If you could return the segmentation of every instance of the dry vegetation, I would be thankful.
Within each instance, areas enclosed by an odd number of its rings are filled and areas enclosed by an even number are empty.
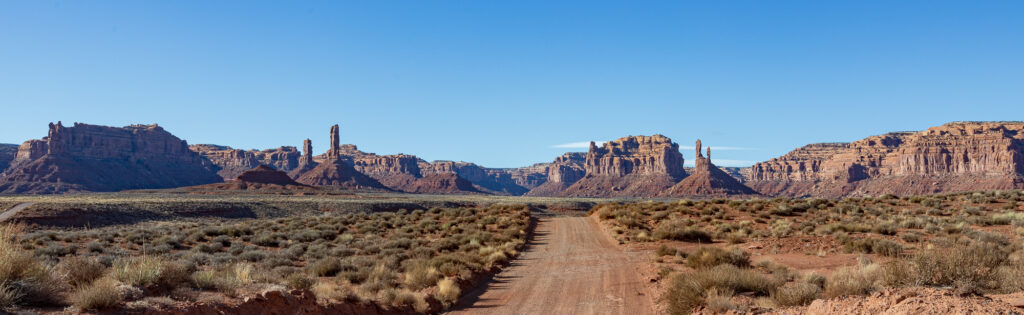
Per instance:
[[[235,220],[207,219],[201,222],[155,222],[87,229],[46,229],[37,227],[27,233],[12,225],[0,227],[0,306],[9,310],[30,306],[72,305],[81,310],[103,309],[122,305],[130,300],[193,301],[201,294],[214,292],[228,296],[274,288],[310,289],[324,302],[345,303],[375,303],[386,308],[427,311],[431,303],[449,305],[459,298],[462,286],[515,256],[525,243],[530,224],[530,207],[521,205],[494,205],[485,207],[434,208],[424,210],[366,213],[330,213],[315,215]]]
[[[672,314],[684,314],[700,308],[710,311],[769,309],[806,305],[815,299],[854,295],[866,295],[886,288],[919,286],[951,288],[962,294],[1010,293],[1024,291],[1024,258],[1020,238],[1024,231],[1024,214],[1020,210],[1024,195],[1020,190],[905,197],[852,198],[839,200],[807,199],[724,200],[660,202],[610,203],[597,206],[592,211],[621,242],[641,244],[651,242],[661,243],[655,252],[655,261],[662,268],[659,272],[668,282],[662,299]],[[859,262],[825,274],[805,273],[765,260],[754,264],[742,244],[777,244],[813,242],[836,245],[807,251],[805,255],[820,256],[848,253],[860,254]],[[681,245],[699,243],[696,250],[681,250]]]

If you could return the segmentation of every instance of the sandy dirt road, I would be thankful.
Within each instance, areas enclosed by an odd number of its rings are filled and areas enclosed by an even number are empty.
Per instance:
[[[6,221],[18,213],[26,208],[35,204],[36,203],[30,202],[24,202],[26,203],[21,203],[7,210],[0,214],[0,222]]]
[[[617,243],[604,233],[592,217],[542,217],[538,223],[532,245],[510,266],[500,273],[487,285],[466,293],[469,297],[450,314],[650,314],[654,313],[653,299],[639,272],[640,265],[647,258],[644,254],[624,252]]]

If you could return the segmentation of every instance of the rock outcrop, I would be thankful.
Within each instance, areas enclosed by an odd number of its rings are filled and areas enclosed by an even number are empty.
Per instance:
[[[662,134],[652,136],[630,136],[607,142],[600,149],[592,141],[584,163],[585,175],[560,193],[554,195],[568,196],[611,197],[654,197],[686,176],[682,154],[678,150],[678,145]]]
[[[229,182],[186,187],[183,190],[191,192],[214,193],[229,191],[240,191],[238,190],[265,192],[270,193],[303,193],[317,190],[316,188],[296,182],[286,173],[269,166],[264,165],[260,165],[255,168],[244,172],[235,179]]]
[[[225,180],[232,180],[244,172],[252,169],[260,165],[268,165],[285,172],[298,168],[300,163],[300,152],[293,146],[283,146],[275,149],[259,150],[242,150],[229,147],[209,144],[190,145],[190,148],[209,160],[218,167],[217,173]]]
[[[528,189],[517,184],[513,179],[510,173],[501,169],[492,169],[482,167],[473,163],[449,161],[435,161],[431,163],[420,162],[420,168],[424,175],[435,174],[453,173],[468,180],[477,186],[489,192],[497,194],[514,195],[521,195],[526,193]]]
[[[701,154],[702,145],[700,140],[696,140],[695,166],[692,172],[685,178],[678,183],[659,194],[665,197],[698,196],[719,196],[742,195],[756,195],[757,193],[752,189],[744,185],[734,178],[716,166],[711,161],[711,147],[707,148],[706,157]]]
[[[301,173],[296,180],[301,183],[314,186],[330,186],[351,189],[381,189],[385,190],[388,189],[377,180],[366,175],[358,171],[345,159],[340,156],[339,137],[338,139],[339,128],[338,124],[331,127],[331,147],[328,148],[325,160],[308,171]]]
[[[302,174],[315,168],[318,164],[314,159],[312,151],[313,149],[312,144],[310,139],[305,139],[303,145],[303,151],[301,155],[298,160],[298,165],[293,169],[287,171],[289,176],[294,179],[299,177]]]
[[[41,140],[29,140],[21,145],[11,166],[0,175],[0,193],[58,193],[76,191],[116,191],[130,189],[166,188],[196,185],[221,181],[210,162],[188,148],[188,144],[156,125],[135,125],[119,128],[75,123],[73,127],[65,127],[59,122],[49,126],[48,136]]]
[[[586,172],[584,168],[587,154],[580,152],[570,152],[558,157],[551,163],[547,164],[546,175],[546,181],[530,190],[526,195],[533,196],[556,196],[560,195],[571,185],[585,176]]]
[[[18,150],[18,145],[8,144],[0,144],[0,173],[7,169],[14,160],[17,154]]]
[[[890,194],[902,195],[996,189],[1020,189],[1024,187],[1024,122],[954,122],[919,132],[899,132],[870,137],[850,143],[813,144],[795,150],[781,157],[755,164],[749,172],[748,184],[760,193],[768,195],[832,197]]]

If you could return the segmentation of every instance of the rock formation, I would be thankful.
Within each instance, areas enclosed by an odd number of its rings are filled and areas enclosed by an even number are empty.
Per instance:
[[[17,154],[18,149],[18,145],[8,144],[0,144],[0,173],[7,169],[14,160]]]
[[[404,187],[403,191],[413,193],[448,194],[482,193],[470,181],[461,177],[454,173],[437,173],[427,175],[412,182],[412,184]]]
[[[503,171],[509,174],[513,183],[526,189],[532,189],[544,184],[547,180],[547,175],[549,171],[550,163],[539,163],[524,167],[501,169]]]
[[[891,194],[901,195],[995,189],[1020,189],[1024,187],[1024,122],[954,122],[919,132],[899,132],[870,137],[850,143],[811,144],[797,149],[783,156],[752,165],[747,183],[756,190],[767,195],[832,197]]]
[[[530,190],[526,195],[533,196],[556,196],[560,195],[571,185],[585,176],[586,172],[584,166],[587,154],[580,152],[570,152],[558,157],[551,163],[547,165],[546,180],[545,182]]]
[[[302,155],[298,158],[298,165],[293,169],[287,171],[289,176],[294,179],[297,179],[302,174],[315,168],[319,164],[314,161],[312,144],[310,139],[305,139],[303,145],[303,151]]]
[[[28,140],[20,146],[14,162],[0,177],[0,193],[57,193],[73,191],[114,191],[134,189],[165,188],[196,185],[222,181],[214,170],[214,166],[198,154],[190,150],[186,142],[172,135],[157,125],[135,125],[119,128],[75,123],[73,127],[65,127],[59,122],[49,126],[48,136],[41,140]]]
[[[701,140],[696,140],[695,166],[692,173],[678,183],[659,194],[664,197],[701,196],[757,195],[754,190],[744,185],[728,174],[716,166],[711,161],[711,148],[707,146],[706,157],[701,155]]]
[[[585,175],[560,193],[553,195],[570,196],[616,197],[620,196],[651,197],[672,186],[686,176],[682,154],[678,150],[678,145],[663,135],[652,136],[629,136],[605,143],[600,149],[592,141],[583,165]],[[576,173],[569,172],[570,177]]]
[[[293,194],[298,192],[302,193],[315,191],[316,188],[296,182],[284,172],[265,165],[260,165],[250,170],[244,172],[235,179],[229,182],[186,187],[182,190],[191,192],[212,193],[243,190],[271,193],[284,193]]]
[[[452,173],[456,174],[460,177],[467,179],[475,185],[491,193],[507,195],[521,195],[527,192],[527,188],[518,185],[513,179],[510,173],[503,169],[492,169],[483,167],[473,163],[449,161],[435,161],[430,163],[420,162],[420,168],[424,175]]]
[[[344,159],[340,157],[339,138],[339,125],[333,125],[330,130],[331,144],[327,151],[326,159],[310,170],[302,173],[298,176],[296,180],[301,183],[308,185],[319,186],[330,186],[355,189],[365,188],[376,189],[388,189],[378,181],[358,171]]]
[[[295,147],[285,146],[274,149],[260,150],[242,150],[224,146],[205,144],[191,145],[190,148],[209,160],[219,168],[217,173],[225,180],[232,180],[244,172],[260,165],[267,165],[279,170],[287,172],[297,168],[299,164],[300,153]]]

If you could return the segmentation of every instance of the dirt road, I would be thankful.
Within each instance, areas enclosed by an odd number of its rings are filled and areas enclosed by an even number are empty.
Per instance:
[[[457,308],[450,314],[653,314],[653,298],[648,291],[638,270],[646,256],[622,251],[615,241],[601,231],[595,220],[589,217],[549,217],[540,219],[532,245],[513,264],[497,275],[489,285],[467,293],[471,297],[461,308]]]
[[[15,215],[22,210],[31,206],[36,203],[30,202],[24,202],[26,203],[21,203],[7,210],[0,214],[0,222],[6,221]]]

